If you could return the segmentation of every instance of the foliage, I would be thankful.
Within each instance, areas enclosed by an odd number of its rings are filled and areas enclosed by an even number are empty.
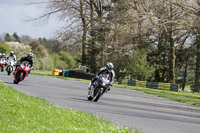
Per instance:
[[[34,70],[52,70],[54,67],[53,59],[49,56],[42,58],[38,58],[36,55],[34,58]]]
[[[95,132],[99,133],[104,132],[118,132],[122,133],[135,132],[132,130],[123,128],[106,121],[101,118],[96,118],[91,114],[80,111],[76,111],[71,109],[60,108],[48,103],[44,99],[28,96],[22,93],[17,91],[11,87],[7,85],[0,83],[0,104],[1,102],[0,111],[1,116],[0,119],[0,131],[3,132]]]
[[[24,43],[14,42],[7,42],[5,43],[9,45],[11,50],[14,51],[17,59],[18,60],[22,57],[27,55],[28,53],[32,52],[31,47],[28,45],[22,44]]]
[[[12,36],[11,37],[9,33],[6,33],[4,41],[5,40],[6,42],[10,42],[15,40],[14,39]]]
[[[38,40],[40,43],[41,44],[50,52],[48,53],[58,53],[63,50],[63,46],[58,40],[54,40],[43,38],[39,38]]]
[[[19,37],[15,31],[12,36],[14,39],[14,41],[19,42],[21,42]]]
[[[132,75],[130,76],[134,76],[134,77],[139,79],[139,80],[143,79],[141,80],[146,80],[147,78],[152,77],[152,73],[154,72],[154,68],[150,66],[146,59],[147,55],[144,50],[135,50],[133,55],[130,57],[128,61],[130,63],[127,66],[127,71]]]
[[[75,68],[74,67],[76,62],[75,61],[73,57],[67,53],[63,51],[62,51],[60,52],[59,53],[59,59],[63,61],[67,64],[67,69]]]
[[[30,45],[35,56],[37,56],[39,58],[43,58],[49,55],[48,54],[48,53],[45,47],[41,44],[40,43],[39,41],[34,41],[30,42],[29,46]]]
[[[0,53],[5,53],[7,55],[11,50],[9,46],[4,43],[6,42],[0,41]]]

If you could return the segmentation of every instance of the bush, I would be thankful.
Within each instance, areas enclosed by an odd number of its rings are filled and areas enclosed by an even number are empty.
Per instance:
[[[66,69],[69,69],[74,68],[74,67],[76,63],[74,59],[70,54],[63,51],[59,52],[59,59],[65,62],[66,63],[68,68]]]
[[[6,55],[9,54],[9,53],[11,50],[9,46],[8,45],[7,46],[5,42],[1,41],[0,42],[0,53],[5,53]]]
[[[19,59],[24,56],[25,56],[29,53],[32,52],[31,47],[28,45],[22,44],[24,43],[14,42],[7,42],[5,43],[9,45],[11,50],[14,51],[17,58],[18,59]]]

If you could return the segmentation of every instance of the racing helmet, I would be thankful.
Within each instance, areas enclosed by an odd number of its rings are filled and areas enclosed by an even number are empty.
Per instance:
[[[110,70],[112,70],[114,67],[113,63],[109,62],[106,64],[106,68]]]
[[[5,53],[3,53],[2,56],[5,56]]]
[[[10,51],[10,55],[13,56],[14,55],[14,51]]]
[[[33,53],[28,53],[27,57],[28,59],[32,59],[33,57]]]

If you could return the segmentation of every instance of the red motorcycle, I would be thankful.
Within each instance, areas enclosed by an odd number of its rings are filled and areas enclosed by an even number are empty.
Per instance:
[[[25,61],[23,62],[17,67],[15,72],[13,73],[14,75],[14,81],[12,81],[16,84],[17,84],[25,79],[26,76],[28,76],[30,69],[29,62]]]
[[[1,72],[3,72],[5,67],[6,62],[5,58],[1,58],[0,60],[0,64]]]

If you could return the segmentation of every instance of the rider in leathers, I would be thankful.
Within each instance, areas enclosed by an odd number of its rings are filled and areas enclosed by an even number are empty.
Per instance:
[[[16,56],[15,56],[13,51],[11,51],[9,55],[8,54],[6,58],[8,62],[8,60],[13,60],[15,65],[16,61]]]
[[[112,85],[113,81],[114,83],[115,72],[113,71],[114,65],[110,62],[108,62],[105,67],[103,67],[100,69],[99,70],[96,74],[96,75],[92,80],[92,85],[95,81],[96,80],[98,79],[100,74],[107,74],[110,76],[108,77]],[[110,90],[110,89],[111,88],[107,89]]]
[[[0,58],[0,59],[4,58],[5,62],[6,60],[5,53],[3,53]],[[5,63],[5,65],[6,65],[6,64]]]
[[[5,53],[4,52],[1,56],[2,59],[3,57],[6,61]]]
[[[24,56],[19,60],[17,65],[16,66],[16,70],[17,68],[21,62],[26,61],[28,61],[31,67],[29,72],[29,74],[32,69],[33,69],[34,65],[33,55],[34,54],[30,53],[26,56]],[[15,74],[14,72],[13,74]]]

